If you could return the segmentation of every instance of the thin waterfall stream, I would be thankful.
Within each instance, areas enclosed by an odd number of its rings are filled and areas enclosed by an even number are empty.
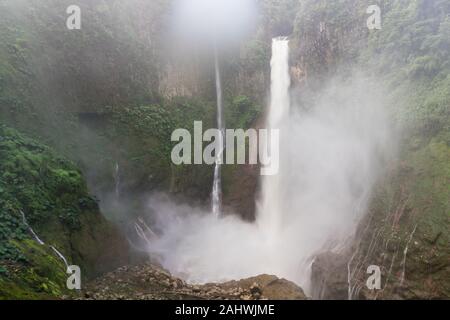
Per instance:
[[[221,171],[222,159],[224,147],[224,138],[223,109],[222,89],[220,69],[219,58],[218,52],[217,45],[214,45],[214,53],[215,75],[216,90],[217,102],[217,127],[221,133],[217,142],[218,147],[219,151],[216,150],[215,159],[214,176],[212,192],[212,211],[214,216],[219,217],[221,214],[222,209],[221,202]]]
[[[20,211],[24,225],[28,228],[29,232],[31,233],[33,237],[39,245],[46,245],[46,243],[40,239],[33,229],[29,224],[23,211]],[[52,245],[48,245],[58,257],[59,258],[63,261],[67,269],[69,266],[68,261],[60,251]]]

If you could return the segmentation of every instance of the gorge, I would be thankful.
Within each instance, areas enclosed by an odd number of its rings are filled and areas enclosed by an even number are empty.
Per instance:
[[[212,299],[310,298],[317,299],[447,299],[449,295],[449,100],[449,4],[445,1],[406,0],[380,3],[381,28],[367,28],[367,2],[360,0],[330,2],[323,0],[184,0],[124,1],[78,0],[82,22],[80,30],[68,30],[65,25],[70,0],[4,0],[0,2],[0,298],[9,299]],[[251,142],[246,143],[245,161],[227,161],[233,147],[225,129],[242,129],[242,133],[278,132],[266,134],[270,146],[266,155],[278,154],[278,165],[265,169],[264,153],[251,152]],[[172,161],[179,140],[170,139],[178,128],[194,137],[182,142],[193,150],[209,151],[208,161]],[[85,286],[81,292],[66,289],[65,262],[80,266]],[[380,269],[381,288],[373,291],[366,285],[371,265]],[[222,132],[207,140],[201,131],[197,140],[195,122]]]

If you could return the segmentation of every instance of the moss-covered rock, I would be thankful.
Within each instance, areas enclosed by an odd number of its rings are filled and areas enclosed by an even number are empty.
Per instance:
[[[6,126],[0,126],[0,293],[0,297],[9,298],[31,298],[59,296],[65,289],[66,280],[64,263],[49,246],[57,248],[66,258],[69,264],[80,265],[83,277],[90,277],[122,261],[127,254],[127,250],[115,229],[100,215],[96,200],[90,196],[81,173],[74,164],[59,156],[50,149]],[[45,244],[39,243],[31,233],[30,226]]]

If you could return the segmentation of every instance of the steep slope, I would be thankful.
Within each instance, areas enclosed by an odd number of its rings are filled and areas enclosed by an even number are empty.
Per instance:
[[[96,200],[89,195],[85,182],[79,170],[70,162],[59,156],[49,148],[20,134],[16,131],[2,125],[0,129],[0,252],[0,298],[48,298],[58,296],[66,290],[66,267],[63,261],[50,246],[54,246],[66,259],[68,263],[81,266],[82,278],[86,279],[127,261],[127,250],[126,243],[112,226],[100,215]]]

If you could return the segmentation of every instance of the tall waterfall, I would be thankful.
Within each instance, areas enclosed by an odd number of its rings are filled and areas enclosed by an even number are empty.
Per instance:
[[[214,49],[215,71],[216,92],[217,98],[217,128],[222,132],[217,143],[219,147],[219,152],[216,148],[215,161],[214,176],[212,192],[212,211],[215,216],[220,216],[221,212],[221,171],[222,157],[224,146],[223,136],[224,136],[223,114],[222,107],[222,90],[220,69],[219,62],[217,46],[215,46]]]
[[[289,88],[290,86],[289,61],[289,40],[283,36],[272,40],[271,79],[271,94],[270,105],[267,116],[266,123],[267,129],[280,129],[280,141],[269,141],[268,147],[269,152],[276,142],[283,145],[282,141],[284,136],[282,133],[285,128],[290,106]],[[264,176],[262,182],[262,200],[258,212],[258,223],[267,236],[276,238],[281,223],[282,203],[280,186],[281,188],[280,174],[276,174],[272,176]]]

